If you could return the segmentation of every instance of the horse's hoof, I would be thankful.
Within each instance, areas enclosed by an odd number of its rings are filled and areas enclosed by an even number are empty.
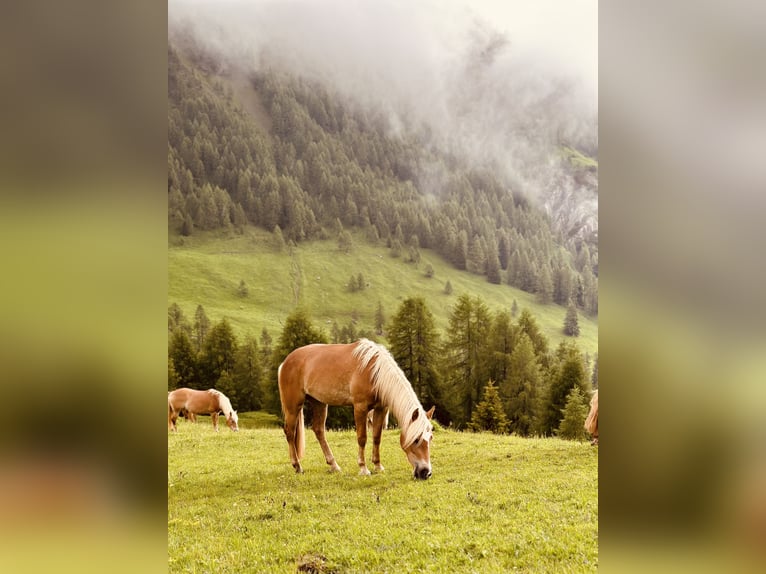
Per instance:
[[[342,472],[342,469],[337,465],[335,465],[330,467],[330,472],[333,473],[338,473]]]
[[[378,472],[382,472],[385,470],[383,466],[384,465],[376,465],[375,467],[375,471]]]
[[[359,474],[362,476],[367,476],[371,475],[371,472],[366,468],[361,468]]]

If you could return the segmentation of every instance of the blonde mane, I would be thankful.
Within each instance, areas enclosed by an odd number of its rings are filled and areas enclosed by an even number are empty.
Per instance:
[[[208,392],[213,395],[218,397],[219,408],[221,409],[225,417],[228,419],[233,411],[234,410],[228,397],[221,392],[215,389],[209,389]]]
[[[371,370],[373,392],[377,395],[379,402],[392,411],[400,426],[403,439],[402,448],[406,449],[422,434],[430,430],[430,424],[425,412],[411,385],[391,354],[382,346],[363,338],[359,340],[353,354],[359,361],[359,370],[363,370],[369,366]],[[419,409],[419,416],[414,422],[411,414],[415,409]]]

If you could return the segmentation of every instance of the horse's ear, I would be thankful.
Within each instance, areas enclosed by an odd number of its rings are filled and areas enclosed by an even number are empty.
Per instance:
[[[427,411],[426,415],[429,420],[432,419],[435,409],[435,405],[431,407],[432,408],[428,411]]]
[[[413,411],[412,420],[413,421],[414,421],[418,418],[419,414],[419,409],[417,408]]]

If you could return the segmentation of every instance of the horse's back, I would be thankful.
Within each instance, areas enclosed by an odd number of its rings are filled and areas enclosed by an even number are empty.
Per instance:
[[[298,348],[291,352],[280,366],[279,377],[280,394],[309,395],[324,403],[332,405],[342,405],[351,404],[352,400],[351,384],[357,369],[357,362],[353,355],[356,343],[349,344],[313,344]]]

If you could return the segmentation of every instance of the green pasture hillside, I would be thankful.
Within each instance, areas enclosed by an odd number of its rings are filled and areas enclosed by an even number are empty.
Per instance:
[[[329,334],[335,320],[342,327],[355,319],[357,330],[374,331],[376,306],[381,303],[387,320],[393,316],[404,299],[414,296],[424,297],[442,335],[446,330],[451,309],[460,294],[481,297],[492,312],[501,309],[510,310],[515,298],[520,309],[529,308],[554,347],[565,337],[562,329],[566,308],[556,305],[539,305],[534,295],[506,285],[489,284],[484,277],[456,269],[431,250],[422,249],[420,264],[406,263],[403,257],[394,258],[385,246],[372,246],[360,235],[354,235],[354,245],[349,253],[342,252],[335,240],[322,240],[302,243],[292,248],[277,249],[273,234],[248,226],[243,233],[221,231],[200,233],[190,237],[171,236],[168,254],[168,302],[178,304],[191,321],[197,306],[202,305],[212,322],[227,317],[239,338],[248,334],[258,337],[264,327],[276,339],[281,333],[285,318],[298,306],[305,308],[315,324]],[[592,355],[597,351],[598,320],[579,314],[581,334],[576,340],[579,347]],[[362,291],[351,292],[348,288],[350,277],[363,274],[366,286]],[[245,282],[249,294],[244,297],[238,293],[241,280]],[[425,270],[428,263],[434,268],[433,278],[426,277]],[[454,289],[450,295],[445,293],[445,285],[448,280]]]

